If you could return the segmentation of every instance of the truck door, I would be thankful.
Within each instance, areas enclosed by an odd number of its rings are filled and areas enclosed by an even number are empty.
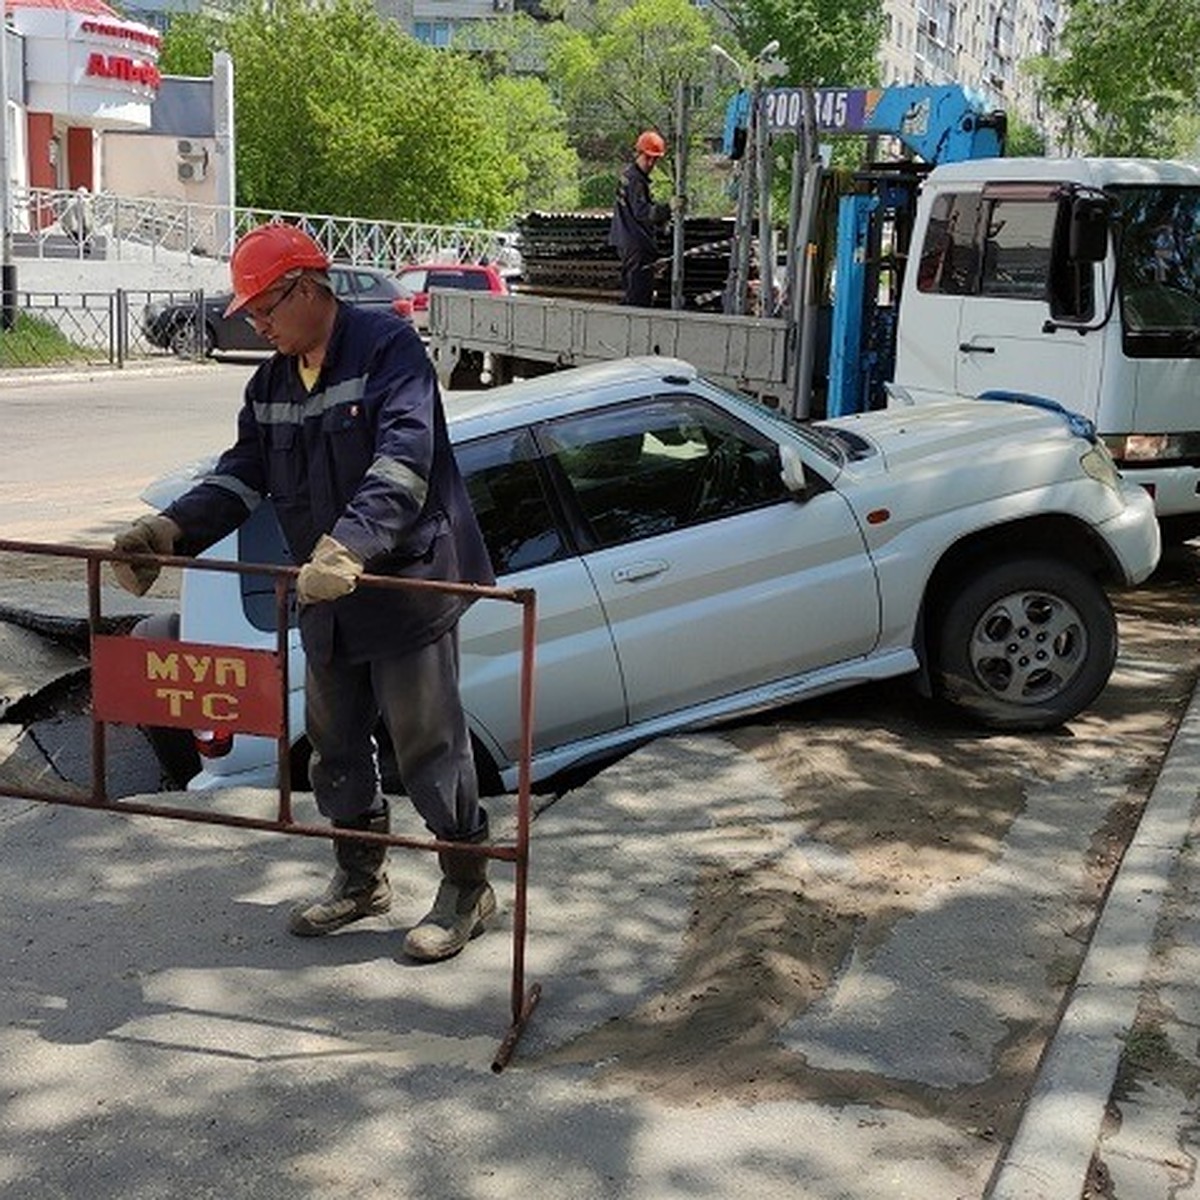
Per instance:
[[[975,288],[978,276],[978,259],[976,231],[981,198],[977,192],[943,192],[933,197],[923,232],[914,282],[907,282],[898,325],[896,380],[918,397],[925,400],[950,398],[956,393],[959,329],[964,298]]]
[[[1069,207],[1060,201],[1058,185],[1036,184],[992,184],[984,188],[976,226],[977,284],[962,298],[954,353],[956,389],[969,397],[991,390],[1019,391],[1051,398],[1076,411],[1094,415],[1102,359],[1100,335],[1057,326],[1057,320],[1093,321],[1096,307],[1093,264],[1068,262],[1065,229]]]

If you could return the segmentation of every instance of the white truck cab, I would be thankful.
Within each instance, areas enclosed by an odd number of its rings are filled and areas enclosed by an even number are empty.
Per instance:
[[[900,311],[896,364],[897,402],[917,402],[1001,391],[1040,395],[1091,418],[1127,478],[1148,488],[1168,537],[1200,533],[1200,168],[1193,164],[1125,159],[997,159],[976,160],[936,167],[922,186]]]

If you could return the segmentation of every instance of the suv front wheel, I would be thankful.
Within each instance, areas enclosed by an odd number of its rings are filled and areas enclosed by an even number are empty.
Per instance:
[[[940,617],[933,632],[935,694],[989,727],[1010,730],[1039,730],[1060,726],[1091,703],[1107,683],[1117,656],[1116,620],[1106,593],[1096,580],[1072,565],[1045,558],[1027,558],[997,563],[961,586],[940,608]]]

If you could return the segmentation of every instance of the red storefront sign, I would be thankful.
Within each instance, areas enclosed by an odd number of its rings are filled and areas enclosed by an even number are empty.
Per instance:
[[[86,75],[127,82],[155,90],[161,85],[161,75],[157,67],[152,63],[136,60],[124,55],[108,55],[95,52],[89,54],[86,69]]]
[[[270,651],[131,637],[95,636],[91,645],[93,715],[100,720],[128,724],[279,736],[283,728],[282,678],[278,656]]]

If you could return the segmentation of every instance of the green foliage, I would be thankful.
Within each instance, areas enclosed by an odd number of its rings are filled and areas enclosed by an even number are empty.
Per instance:
[[[543,84],[487,77],[485,67],[462,54],[421,46],[375,12],[369,0],[249,0],[218,25],[199,16],[176,21],[167,36],[163,62],[178,73],[209,74],[212,49],[225,48],[233,58],[238,147],[237,199],[243,205],[411,221],[505,223],[529,202],[528,187],[540,198],[572,199],[573,162],[558,115]]]
[[[1200,91],[1200,68],[1194,48],[1200,43],[1200,0],[1070,0],[1063,35],[1062,54],[1054,59],[1041,59],[1032,65],[1048,101],[1063,122],[1068,151],[1113,155],[1163,156],[1192,150],[1188,117],[1194,116]]]
[[[1043,157],[1046,153],[1046,139],[1042,132],[1029,123],[1010,113],[1006,138],[1005,157]]]
[[[88,361],[88,350],[74,344],[50,322],[19,311],[11,328],[0,330],[0,367],[34,366]]]
[[[163,74],[204,77],[211,74],[213,51],[220,48],[221,26],[210,17],[199,13],[180,12],[172,16],[168,32],[164,38],[158,65]]]
[[[504,117],[506,145],[515,168],[509,191],[518,196],[521,208],[563,212],[577,207],[580,197],[578,156],[566,141],[566,115],[553,104],[547,85],[536,78],[499,76],[489,85],[493,101]]]
[[[774,39],[781,43],[777,56],[787,65],[787,73],[776,82],[798,86],[870,86],[878,81],[878,52],[885,28],[882,0],[744,0],[731,11],[738,43],[749,59]]]
[[[337,0],[316,8],[300,0],[253,0],[228,26],[229,49],[234,58],[239,137],[239,194],[245,203],[413,220],[504,222],[512,212],[517,198],[505,188],[514,171],[479,72],[461,57],[422,47],[379,18],[366,0]]]
[[[712,77],[710,46],[714,32],[706,12],[683,0],[567,0],[563,21],[550,30],[546,66],[568,114],[571,137],[585,159],[620,163],[627,159],[639,131],[655,128],[666,138],[670,155],[678,139],[677,100],[681,86],[689,88],[689,126],[695,136],[711,136],[719,127],[719,99],[694,87]]]

